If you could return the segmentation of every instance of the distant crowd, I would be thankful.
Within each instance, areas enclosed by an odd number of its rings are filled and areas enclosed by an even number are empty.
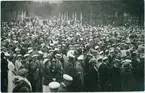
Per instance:
[[[41,20],[41,21],[37,18],[27,17],[22,20],[17,20],[15,19],[10,22],[2,22],[1,25],[1,86],[2,92],[49,92],[53,91],[58,92],[86,92],[109,91],[139,91],[144,90],[144,60],[145,56],[144,51],[144,29],[137,26],[123,27],[125,26],[114,27],[109,25],[107,26],[92,26],[88,24],[83,24],[78,20],[67,20],[55,19]]]

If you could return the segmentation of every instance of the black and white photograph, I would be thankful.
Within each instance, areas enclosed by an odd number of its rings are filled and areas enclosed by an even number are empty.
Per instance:
[[[19,1],[5,1],[1,0],[1,5],[1,65],[1,92],[3,93],[7,92],[10,93],[21,92],[21,93],[25,92],[32,93],[37,92],[41,93],[64,92],[125,92],[144,91],[145,87],[144,74],[144,61],[145,57],[144,34],[145,30],[144,29],[144,0],[41,0]]]

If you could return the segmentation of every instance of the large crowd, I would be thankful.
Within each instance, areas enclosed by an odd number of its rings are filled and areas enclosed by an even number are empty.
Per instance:
[[[20,20],[15,19],[10,22],[1,22],[1,33],[1,88],[3,92],[48,92],[52,91],[59,92],[86,92],[109,91],[131,91],[144,90],[144,57],[145,59],[144,50],[144,30],[138,26],[132,26],[126,27],[124,26],[114,27],[110,25],[106,26],[92,26],[86,23],[84,24],[78,20],[67,20],[55,19],[41,20],[41,21],[37,18],[29,17],[24,18],[26,19]]]

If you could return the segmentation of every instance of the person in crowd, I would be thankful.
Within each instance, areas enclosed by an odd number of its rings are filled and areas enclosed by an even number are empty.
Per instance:
[[[49,68],[50,70],[51,81],[57,80],[55,81],[60,82],[62,81],[62,73],[63,71],[61,63],[58,63],[56,59],[52,59],[51,62],[51,64]]]
[[[128,91],[135,90],[136,86],[136,82],[134,77],[133,74],[132,67],[131,63],[132,61],[128,59],[124,60],[123,59],[121,70],[121,74],[120,72],[121,76],[121,90],[126,91]]]
[[[64,61],[62,65],[63,65],[63,73],[65,73],[67,69],[66,69],[68,64],[68,60],[69,60],[66,54],[67,53],[62,52],[62,57]]]
[[[23,57],[25,62],[24,63],[26,64],[23,64],[26,69],[29,69],[29,65],[31,57],[30,58],[30,54],[25,54],[24,57]]]
[[[96,63],[97,60],[94,58],[93,58],[89,61],[89,65],[88,72],[86,74],[86,84],[85,82],[86,85],[85,86],[87,87],[87,91],[93,92],[96,91],[100,91],[100,82],[98,69],[97,69],[96,65],[97,61]]]
[[[92,57],[92,54],[88,53],[84,58],[84,74],[85,76],[87,72],[89,67],[89,62],[91,58],[92,60],[93,55]]]
[[[101,91],[106,91],[106,87],[108,78],[107,79],[108,75],[108,67],[106,63],[102,61],[104,60],[103,59],[101,55],[97,60],[98,64],[97,62],[97,66],[99,74],[100,83]]]
[[[113,60],[113,64],[109,69],[108,78],[107,91],[120,91],[121,89],[121,78],[120,71],[121,73],[120,68],[121,64],[121,60],[117,59],[115,59]]]
[[[14,71],[15,67],[13,63],[11,62],[12,60],[11,56],[10,59],[8,61],[8,92],[12,93],[14,86],[14,82],[13,84],[14,78],[14,77],[16,74]]]
[[[43,71],[44,69],[43,74],[43,78],[44,76],[43,81],[43,92],[48,92],[49,86],[48,85],[51,81],[52,77],[50,73],[50,69],[49,68],[51,64],[50,59],[44,59],[43,62],[44,66]]]
[[[8,62],[6,58],[4,53],[2,51],[1,56],[1,89],[3,92],[7,92],[8,80]]]
[[[76,84],[75,89],[78,91],[83,91],[84,85],[84,79],[83,66],[81,65],[82,63],[83,58],[79,58],[78,56],[78,59],[76,61],[76,66],[75,64],[76,71],[77,73],[75,74],[77,74],[75,79],[73,80],[76,80],[75,86]]]
[[[66,71],[65,74],[67,74],[73,77],[74,77],[76,73],[75,64],[75,56],[71,54],[67,57],[69,58],[68,62],[69,61],[65,71]]]
[[[22,55],[18,54],[20,55],[17,55],[17,59],[15,63],[15,67],[17,74],[19,70],[22,66]]]
[[[39,74],[40,76],[40,70],[38,66],[40,65],[38,65],[39,61],[38,59],[37,61],[38,54],[33,54],[35,55],[32,55],[33,60],[32,61],[29,65],[30,65],[30,70],[29,68],[30,74],[29,72],[30,77],[29,75],[30,79],[29,81],[30,81],[32,86],[32,90],[36,92],[38,91],[39,93],[40,89],[39,91],[40,85],[40,83],[38,81],[40,80],[39,76],[40,78]],[[39,83],[39,88],[38,86]]]

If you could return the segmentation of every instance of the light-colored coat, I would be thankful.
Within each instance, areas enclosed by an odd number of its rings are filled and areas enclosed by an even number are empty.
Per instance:
[[[11,93],[12,93],[13,89],[15,85],[13,82],[14,80],[14,76],[15,76],[13,72],[13,71],[15,67],[12,62],[9,61],[8,66],[9,71],[8,72],[8,92]]]

